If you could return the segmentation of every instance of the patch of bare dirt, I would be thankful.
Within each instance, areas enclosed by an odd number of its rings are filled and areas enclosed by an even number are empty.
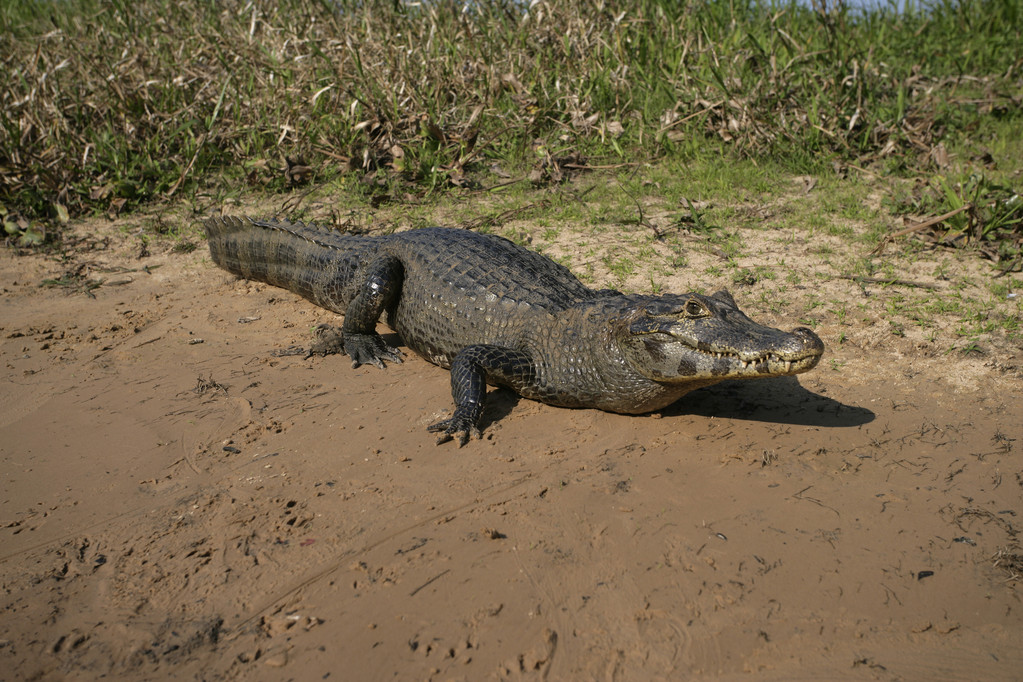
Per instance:
[[[450,410],[448,374],[415,357],[398,366],[352,370],[344,357],[273,356],[272,351],[309,344],[313,326],[338,319],[285,291],[236,279],[214,267],[203,249],[185,255],[154,247],[148,257],[114,239],[111,248],[88,256],[121,282],[68,291],[38,285],[60,274],[60,263],[0,253],[0,354],[4,375],[0,390],[0,668],[16,679],[584,679],[835,679],[1017,679],[1023,667],[1019,532],[1023,524],[1023,427],[1016,346],[992,340],[1000,358],[927,351],[925,340],[889,334],[879,307],[856,282],[833,277],[786,287],[783,279],[737,286],[727,277],[705,285],[731,287],[740,304],[771,325],[797,327],[809,301],[870,301],[849,315],[819,313],[818,331],[829,348],[815,372],[793,379],[726,384],[692,393],[662,413],[640,417],[554,408],[493,390],[484,420],[485,439],[463,448],[436,445],[424,427]],[[798,236],[779,244],[758,233],[760,258],[806,274],[819,265],[819,244]],[[665,279],[666,289],[685,290],[684,271]]]

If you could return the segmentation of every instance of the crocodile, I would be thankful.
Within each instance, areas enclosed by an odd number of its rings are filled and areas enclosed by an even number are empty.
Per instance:
[[[646,295],[588,288],[561,264],[502,237],[453,228],[431,227],[380,236],[349,235],[309,223],[225,216],[204,220],[212,260],[230,273],[290,290],[330,311],[344,315],[339,344],[355,366],[403,362],[404,352],[387,344],[375,328],[381,320],[400,335],[407,348],[432,363],[449,369],[455,409],[450,417],[426,427],[439,435],[438,443],[455,439],[460,446],[482,434],[479,425],[488,384],[508,386],[524,397],[557,406],[596,409],[636,415],[662,409],[690,391],[726,380],[793,375],[811,370],[821,359],[825,346],[815,332],[803,327],[786,332],[756,323],[744,314],[728,292]]]

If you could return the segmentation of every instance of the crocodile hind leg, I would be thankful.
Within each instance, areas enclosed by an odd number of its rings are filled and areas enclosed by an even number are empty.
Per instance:
[[[503,384],[517,390],[520,386],[532,384],[535,380],[536,372],[532,357],[525,352],[495,345],[473,345],[462,349],[456,356],[451,366],[451,381],[452,393],[456,407],[452,417],[428,426],[428,432],[441,432],[438,444],[457,438],[460,448],[471,438],[482,438],[478,423],[483,411],[487,383]]]
[[[367,363],[384,369],[384,360],[397,363],[402,363],[403,354],[400,350],[387,345],[376,331],[376,325],[384,311],[391,307],[400,295],[404,271],[401,261],[392,255],[376,257],[360,274],[364,277],[358,293],[347,307],[342,328],[344,350],[352,359],[353,369]]]

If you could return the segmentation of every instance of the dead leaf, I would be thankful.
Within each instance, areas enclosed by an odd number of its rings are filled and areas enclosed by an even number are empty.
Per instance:
[[[930,160],[940,169],[947,169],[950,165],[950,160],[949,155],[942,142],[930,150]]]
[[[429,138],[441,142],[447,142],[447,136],[443,130],[427,116],[425,114],[421,120],[422,127]]]
[[[110,195],[113,189],[113,185],[110,182],[101,186],[96,186],[92,187],[89,195],[91,200],[100,200],[105,198]]]
[[[286,164],[285,173],[285,177],[290,185],[298,185],[305,184],[312,176],[313,169],[307,165],[302,157],[289,157],[285,157]]]
[[[117,217],[127,202],[127,198],[119,197],[112,200],[109,205],[106,212],[107,217],[112,220]]]

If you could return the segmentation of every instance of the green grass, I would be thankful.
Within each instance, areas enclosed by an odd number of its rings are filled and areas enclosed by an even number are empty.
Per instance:
[[[1021,46],[1019,0],[966,0],[867,13],[719,0],[632,0],[614,5],[549,0],[524,13],[524,3],[508,0],[467,5],[459,2],[224,2],[68,0],[59,4],[33,0],[0,5],[0,205],[23,219],[55,221],[62,215],[129,210],[140,203],[177,196],[207,202],[237,191],[280,192],[307,182],[330,185],[346,175],[373,176],[374,182],[343,185],[372,195],[408,186],[420,194],[445,188],[496,184],[492,165],[540,184],[561,182],[575,167],[658,160],[680,178],[667,194],[728,191],[760,195],[776,192],[773,168],[818,174],[852,165],[883,173],[913,174],[928,170],[927,150],[942,142],[953,151],[984,144],[996,156],[1018,153]],[[692,162],[713,160],[711,173],[689,171]],[[738,159],[752,160],[742,173],[729,168]],[[297,164],[309,169],[297,176],[286,169]]]

